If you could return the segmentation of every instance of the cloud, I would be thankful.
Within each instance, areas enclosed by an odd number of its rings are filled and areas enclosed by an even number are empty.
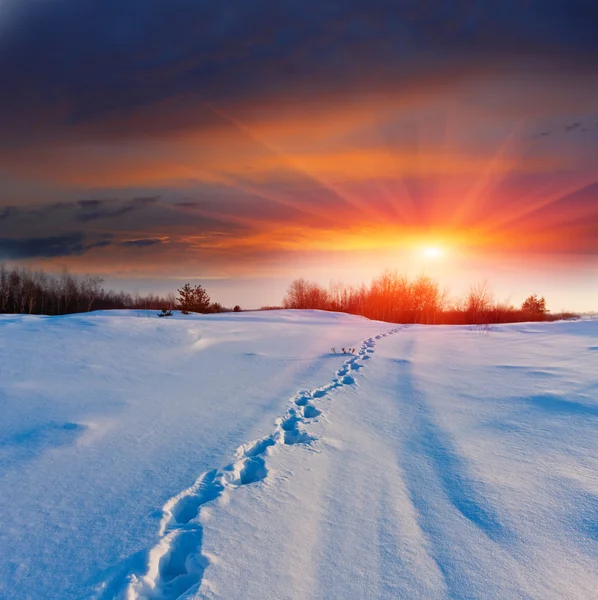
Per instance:
[[[160,195],[135,197],[129,199],[94,199],[55,203],[44,206],[36,206],[26,209],[9,206],[0,209],[0,221],[16,217],[23,217],[31,219],[43,219],[45,223],[57,218],[62,219],[71,219],[84,223],[104,219],[113,219],[134,211],[138,211],[156,204],[159,200]]]
[[[104,199],[89,199],[87,200],[79,200],[76,204],[81,207],[85,209],[87,208],[92,209],[96,209],[105,204],[108,201]]]
[[[114,243],[110,240],[105,239],[107,240],[103,240],[89,244],[86,246],[86,250],[90,250],[96,248],[104,248],[112,245]]]
[[[20,141],[52,134],[65,137],[136,139],[165,133],[219,127],[224,117],[210,107],[225,106],[269,105],[274,112],[282,104],[304,105],[379,93],[403,95],[410,90],[484,78],[505,70],[539,72],[536,65],[568,75],[589,72],[598,59],[598,39],[595,35],[598,5],[582,0],[534,0],[524,3],[514,0],[481,3],[468,0],[423,3],[418,0],[349,0],[339,3],[230,0],[225,4],[183,0],[103,0],[69,0],[45,3],[13,0],[0,43],[0,77],[7,92],[0,99],[0,127]]]
[[[159,238],[142,238],[138,239],[121,241],[121,245],[127,247],[144,248],[165,243],[166,240]]]
[[[61,234],[47,236],[0,238],[0,261],[4,258],[14,260],[38,258],[55,258],[82,255],[95,248],[104,248],[113,245],[113,233],[92,234],[91,238],[96,241],[88,241],[89,235],[82,231],[74,231]]]
[[[570,132],[580,128],[581,127],[581,123],[579,122],[575,122],[564,126],[567,132]]]
[[[84,241],[84,234],[80,232],[75,232],[56,236],[28,238],[0,238],[0,255],[8,259],[52,258],[83,254],[88,248]]]
[[[183,210],[191,210],[200,208],[206,204],[205,202],[193,201],[180,201],[174,203],[174,207],[175,206]]]
[[[13,216],[19,212],[17,208],[12,206],[9,206],[2,209],[0,209],[0,221],[9,219],[12,215]]]
[[[102,219],[109,219],[119,217],[133,211],[155,204],[158,200],[160,196],[153,196],[149,197],[140,197],[127,201],[123,202],[103,200],[86,200],[78,201],[75,206],[80,209],[76,214],[76,219],[82,222],[87,222]]]
[[[128,248],[148,248],[168,243],[171,237],[193,234],[210,234],[214,231],[224,231],[231,235],[240,235],[252,227],[259,227],[258,223],[247,224],[247,215],[263,215],[265,219],[270,216],[267,211],[259,211],[242,200],[247,196],[234,189],[228,189],[226,195],[222,189],[201,188],[189,193],[212,198],[195,203],[193,212],[178,205],[174,202],[161,201],[159,195],[138,195],[128,199],[96,198],[53,203],[45,206],[30,206],[17,209],[0,207],[0,216],[6,216],[6,220],[0,220],[0,236],[16,240],[49,239],[71,241],[71,246],[65,246],[65,254],[105,248],[112,245],[111,257]],[[35,254],[25,242],[6,241],[6,249],[16,256]],[[87,239],[81,240],[81,247],[76,246],[71,235],[71,231],[77,231]],[[279,218],[280,214],[275,211],[276,205],[270,202],[266,207],[272,210],[271,218]],[[203,206],[205,210],[198,209]]]

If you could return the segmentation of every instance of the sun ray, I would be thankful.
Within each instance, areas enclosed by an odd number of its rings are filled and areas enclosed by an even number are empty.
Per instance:
[[[474,207],[479,207],[483,193],[496,186],[501,181],[508,176],[508,172],[503,169],[495,169],[497,164],[508,152],[514,142],[516,134],[522,124],[522,120],[518,120],[515,124],[510,132],[505,138],[491,158],[487,162],[486,168],[479,178],[475,181],[469,191],[460,203],[456,211],[454,211],[452,223],[453,227],[457,227],[467,222],[472,214]]]
[[[278,148],[275,148],[272,144],[260,139],[256,133],[252,131],[246,126],[221,109],[209,104],[207,104],[210,109],[233,125],[261,146],[271,152],[278,157],[293,171],[325,189],[351,207],[367,211],[372,211],[372,207],[354,198],[347,197],[347,195],[342,193],[338,188],[300,167],[293,158]]]

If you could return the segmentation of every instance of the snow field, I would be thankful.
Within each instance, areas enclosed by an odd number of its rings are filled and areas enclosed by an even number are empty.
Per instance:
[[[598,590],[598,353],[598,321],[497,326],[488,336],[468,327],[397,326],[315,311],[286,311],[164,320],[126,314],[44,319],[20,317],[0,317],[0,396],[6,418],[0,425],[0,497],[4,511],[0,540],[0,598],[175,599],[388,599],[405,598],[588,599]],[[328,349],[341,346],[359,347],[355,356],[335,357]]]

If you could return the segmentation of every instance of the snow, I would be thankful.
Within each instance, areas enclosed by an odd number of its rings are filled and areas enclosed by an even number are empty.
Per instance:
[[[486,331],[468,327],[400,326],[320,311],[273,311],[160,318],[149,312],[124,311],[62,317],[0,316],[0,598],[240,599],[491,598],[584,599],[596,597],[598,579],[598,320],[506,325]],[[355,357],[339,354],[342,347],[356,347]]]

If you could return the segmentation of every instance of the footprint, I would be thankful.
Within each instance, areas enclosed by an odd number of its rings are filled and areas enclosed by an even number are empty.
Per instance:
[[[221,495],[224,488],[222,483],[218,477],[218,470],[213,470],[205,475],[200,483],[196,492],[184,496],[179,499],[170,510],[173,520],[176,525],[185,525],[198,516],[200,507],[206,503],[216,499]]]
[[[284,419],[280,425],[283,432],[283,437],[285,445],[304,444],[309,444],[317,439],[299,428],[300,423],[302,422],[300,418],[295,415],[293,415]]]
[[[201,555],[201,549],[203,533],[201,528],[181,531],[171,540],[170,547],[159,561],[158,574],[155,586],[152,590],[152,597],[159,598],[163,600],[175,600],[200,583],[205,569],[208,565],[207,559]]]
[[[300,421],[299,417],[293,415],[284,419],[281,424],[281,428],[285,431],[292,431],[296,429],[297,425]]]
[[[284,441],[285,445],[305,444],[309,444],[313,442],[316,438],[304,431],[298,430],[284,432]]]
[[[308,405],[304,408],[303,413],[304,417],[308,419],[312,419],[315,418],[321,414],[321,411],[319,410],[314,406],[310,404],[311,405]]]
[[[244,451],[244,455],[248,457],[254,457],[263,454],[267,449],[267,448],[272,446],[276,443],[272,436],[268,436],[256,442],[246,450]]]
[[[265,465],[265,460],[260,457],[253,457],[245,460],[243,467],[240,472],[238,485],[245,485],[261,481],[265,479],[268,471]]]

